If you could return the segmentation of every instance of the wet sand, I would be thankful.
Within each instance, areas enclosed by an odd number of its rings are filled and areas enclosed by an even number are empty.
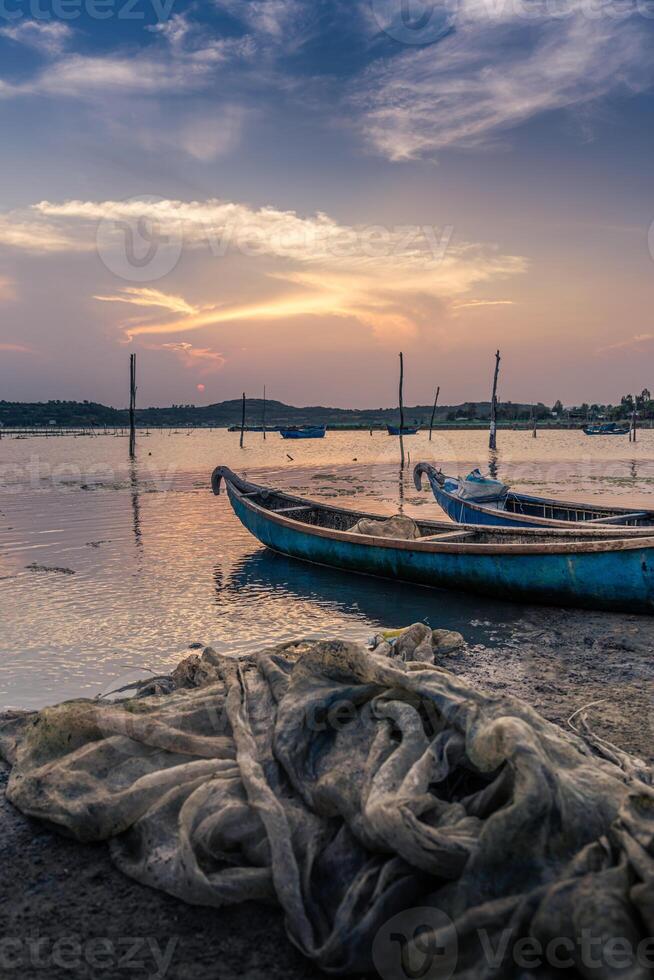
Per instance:
[[[8,769],[0,770],[0,859],[3,871],[0,880],[0,936],[19,940],[14,952],[24,958],[20,968],[3,972],[3,977],[38,978],[142,978],[158,975],[152,948],[160,955],[172,953],[165,975],[173,980],[229,980],[233,977],[297,980],[325,976],[297,952],[285,935],[282,915],[277,909],[255,905],[218,909],[192,907],[129,880],[112,865],[105,845],[79,845],[24,817],[7,802],[4,795]],[[547,609],[528,611],[521,621],[520,640],[494,649],[473,645],[446,658],[444,666],[493,692],[520,695],[551,720],[565,726],[575,710],[595,702],[588,714],[593,731],[629,752],[651,760],[654,729],[654,622],[651,618]],[[60,966],[52,960],[53,944],[64,937],[74,937],[83,951],[66,950],[71,965]],[[94,936],[111,940],[111,952],[105,955],[106,966],[97,967],[90,941]],[[41,954],[49,957],[42,967],[35,963],[26,941],[41,936]],[[129,937],[139,937],[139,948],[129,947]],[[131,955],[132,965],[117,961]]]

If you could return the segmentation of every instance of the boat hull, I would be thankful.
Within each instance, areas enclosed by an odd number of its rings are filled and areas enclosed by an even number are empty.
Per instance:
[[[592,427],[585,427],[583,430],[587,436],[621,436],[628,435],[630,431],[629,427],[617,428],[608,428],[604,429]]]
[[[526,511],[535,509],[550,516],[537,516],[527,513],[522,513],[465,499],[445,489],[439,480],[436,469],[430,464],[418,463],[414,469],[414,479],[419,489],[421,473],[427,476],[435,499],[450,519],[459,524],[509,528],[560,529],[589,528],[593,526],[593,520],[603,520],[610,517],[610,522],[605,525],[608,530],[612,521],[614,527],[622,526],[627,536],[635,534],[648,534],[654,531],[654,512],[618,508],[606,509],[592,505],[575,504],[553,499],[533,497],[513,493],[513,500]],[[601,523],[594,526],[600,529]]]
[[[263,544],[275,551],[298,559],[343,570],[408,582],[423,586],[467,591],[517,601],[644,613],[654,613],[654,547],[638,546],[624,550],[588,550],[542,553],[509,553],[505,550],[485,553],[454,549],[429,551],[412,548],[410,542],[344,540],[316,533],[300,522],[276,521],[265,511],[251,505],[228,483],[227,489],[234,512],[244,526]]]
[[[315,439],[324,438],[326,430],[324,427],[315,427],[317,428],[302,430],[299,429],[295,430],[280,429],[280,433],[284,439]]]

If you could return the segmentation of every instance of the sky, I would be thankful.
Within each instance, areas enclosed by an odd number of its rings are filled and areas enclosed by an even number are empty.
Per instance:
[[[239,0],[0,0],[0,400],[85,399],[123,406],[128,398],[128,354],[137,352],[140,405],[203,404],[260,392],[286,403],[371,407],[395,405],[399,350],[405,353],[405,402],[429,404],[439,384],[442,404],[488,399],[496,348],[503,352],[499,397],[515,401],[616,402],[624,393],[654,387],[654,0]]]

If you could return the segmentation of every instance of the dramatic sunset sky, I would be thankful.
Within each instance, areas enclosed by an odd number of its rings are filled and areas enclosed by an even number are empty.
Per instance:
[[[615,401],[624,393],[654,384],[654,0],[451,0],[433,5],[405,0],[41,0],[4,0],[0,5],[0,122],[3,134],[0,197],[0,398],[11,400],[86,399],[125,404],[130,351],[139,355],[139,404],[207,403],[267,389],[270,397],[296,404],[393,405],[399,349],[407,355],[406,401],[428,403],[440,383],[443,403],[488,398],[494,348],[503,352],[501,398],[517,400]]]

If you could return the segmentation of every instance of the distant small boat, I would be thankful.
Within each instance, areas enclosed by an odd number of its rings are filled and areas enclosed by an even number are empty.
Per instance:
[[[243,431],[248,432],[273,432],[278,431],[278,426],[247,425],[243,427]],[[241,425],[235,424],[228,427],[228,432],[241,432]]]
[[[320,426],[312,426],[280,428],[279,431],[284,439],[317,439],[325,437],[326,425]]]
[[[419,537],[409,540],[354,532],[354,527],[362,517],[379,521],[379,516],[335,507],[246,481],[221,465],[212,473],[212,490],[218,495],[223,478],[236,517],[261,543],[276,552],[311,563],[359,573],[439,588],[467,591],[521,601],[647,613],[654,614],[654,536],[626,537],[623,529],[525,529],[453,527],[451,523],[419,520],[414,524]]]
[[[609,422],[607,423],[588,424],[582,429],[586,435],[625,435],[629,434],[630,426],[624,423]]]
[[[417,489],[421,489],[421,476],[427,475],[435,499],[450,518],[459,524],[522,528],[569,528],[573,525],[600,529],[604,526],[618,525],[623,527],[625,535],[654,533],[654,511],[602,506],[594,504],[575,503],[517,493],[499,481],[486,478],[476,469],[465,479],[447,476],[431,463],[419,462],[414,466],[414,481]]]
[[[389,435],[394,436],[399,436],[401,431],[401,435],[415,435],[419,430],[419,426],[411,426],[405,425],[401,427],[387,424],[387,430]]]

